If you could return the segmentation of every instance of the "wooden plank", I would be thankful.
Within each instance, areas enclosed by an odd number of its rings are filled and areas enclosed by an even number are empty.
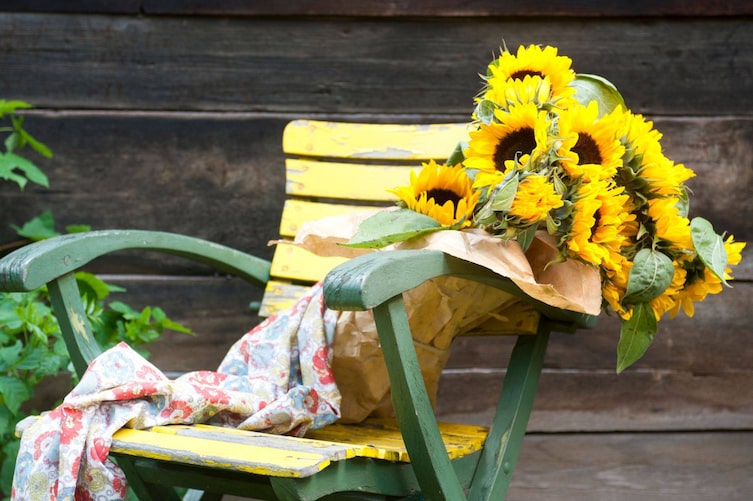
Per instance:
[[[271,259],[274,249],[266,244],[279,236],[285,184],[280,135],[288,119],[282,115],[261,116],[254,114],[146,114],[92,113],[40,113],[27,117],[28,130],[51,147],[56,156],[50,160],[33,157],[50,177],[50,190],[30,185],[23,193],[9,183],[0,183],[0,209],[5,224],[0,225],[0,242],[11,242],[16,238],[8,224],[19,224],[46,210],[51,210],[61,231],[65,225],[87,223],[96,229],[132,227],[170,231],[203,237]],[[732,232],[738,240],[753,241],[753,167],[753,118],[732,116],[720,118],[708,117],[653,117],[656,128],[664,134],[663,142],[666,155],[696,170],[697,177],[690,180],[692,214],[706,216],[718,229]],[[121,262],[106,258],[93,269],[108,273],[208,273],[184,262],[155,255],[124,255]],[[745,258],[734,275],[740,279],[753,279],[753,259]],[[414,121],[420,117],[412,116],[405,120]]]
[[[657,369],[628,372],[618,376],[612,372],[589,371],[573,369],[544,369],[527,430],[553,432],[663,430],[744,430],[753,428],[753,391],[748,382],[753,375],[753,371],[725,372],[701,375]],[[445,373],[440,381],[437,403],[438,418],[446,421],[488,425],[492,418],[505,371],[478,370]]]
[[[218,432],[205,437],[200,434],[193,436],[122,428],[113,435],[112,453],[169,461],[174,460],[185,464],[282,477],[301,478],[310,476],[327,467],[332,460],[325,451],[312,448],[303,451],[293,437],[286,438],[291,442],[290,447],[281,449],[278,445],[286,439],[277,437],[275,446],[268,445],[270,441],[260,433],[248,432],[250,436],[261,435],[260,446],[252,438],[242,444],[226,440],[222,442],[225,446],[219,447],[217,440],[222,436]]]
[[[603,18],[567,19],[543,17],[525,19],[504,17],[406,19],[393,24],[379,19],[320,19],[236,17],[217,22],[208,18],[154,17],[121,17],[12,13],[0,17],[0,36],[7,50],[0,52],[0,87],[7,98],[23,98],[42,108],[65,109],[215,110],[283,112],[301,115],[314,113],[393,114],[455,114],[467,120],[489,58],[504,40],[510,46],[544,43],[554,45],[573,59],[576,72],[601,74],[621,88],[627,102],[636,112],[681,115],[735,114],[753,107],[753,94],[747,85],[753,54],[752,18],[744,16],[717,18]]]
[[[398,186],[410,185],[410,170],[417,172],[422,168],[418,161],[412,166],[366,165],[290,159],[286,161],[286,193],[295,196],[308,196],[338,199],[380,201],[396,201],[397,197],[387,191]]]
[[[280,236],[291,239],[296,235],[304,222],[311,221],[336,216],[358,213],[365,213],[373,211],[378,207],[370,206],[347,205],[342,203],[321,203],[295,199],[289,199],[285,201],[282,213],[279,232]]]
[[[565,0],[535,0],[527,2],[501,3],[492,0],[469,2],[458,0],[441,0],[428,3],[417,0],[377,2],[354,2],[346,0],[324,0],[301,2],[269,2],[262,0],[189,0],[143,0],[144,10],[147,14],[165,14],[275,16],[293,15],[316,16],[383,16],[387,17],[410,16],[548,16],[664,16],[669,15],[682,16],[749,15],[753,10],[748,2],[737,0],[718,2],[660,0],[651,2],[633,2],[626,0],[613,1],[606,3],[595,0],[574,2]]]
[[[394,420],[386,419],[371,419],[359,425],[348,425],[334,424],[321,429],[309,431],[306,436],[318,440],[355,445],[359,449],[355,452],[359,457],[363,457],[405,462],[409,461],[408,454],[402,438]],[[439,423],[440,431],[449,457],[454,459],[468,455],[480,450],[486,438],[488,431],[485,427],[469,425],[461,425],[450,423]]]
[[[595,0],[574,3],[566,0],[536,0],[508,5],[489,0],[470,3],[457,0],[440,0],[427,4],[418,0],[379,2],[353,2],[346,0],[318,0],[303,2],[270,2],[263,0],[126,0],[112,1],[88,0],[65,3],[52,0],[5,0],[1,10],[8,12],[69,12],[92,13],[122,13],[154,15],[174,14],[187,15],[297,16],[374,16],[387,17],[418,16],[580,16],[584,17],[623,16],[695,16],[750,15],[753,11],[748,1],[740,0],[717,2],[660,0],[651,2],[632,2],[624,0],[605,3]]]
[[[74,2],[62,2],[55,0],[3,0],[0,10],[7,12],[31,12],[66,13],[107,14],[139,14],[142,0],[77,0]]]
[[[468,132],[474,128],[470,123],[429,124],[413,125],[366,123],[342,123],[306,120],[297,120],[287,125],[283,134],[283,150],[286,154],[310,157],[327,157],[384,161],[395,160],[418,162],[416,161],[434,159],[439,161],[448,157],[459,142],[469,140]]]
[[[508,495],[508,499],[523,501],[552,501],[566,499],[584,501],[618,500],[623,501],[667,501],[681,499],[685,501],[706,501],[715,499],[729,501],[746,501],[753,490],[753,477],[749,474],[753,465],[753,433],[748,432],[716,433],[616,434],[602,434],[530,435],[525,438]]]

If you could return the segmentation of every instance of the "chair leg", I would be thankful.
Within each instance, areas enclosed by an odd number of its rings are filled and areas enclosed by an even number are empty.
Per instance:
[[[541,319],[537,335],[520,335],[511,355],[495,417],[484,447],[468,496],[469,501],[501,501],[505,498],[526,430],[536,392],[550,333],[550,329],[545,320]]]
[[[393,406],[415,473],[425,499],[454,501],[465,500],[465,495],[446,452],[423,380],[420,375],[420,369],[402,296],[397,296],[374,308],[373,313],[390,380]]]

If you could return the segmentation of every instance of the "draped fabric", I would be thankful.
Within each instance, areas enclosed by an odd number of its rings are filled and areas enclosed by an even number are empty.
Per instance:
[[[114,433],[124,427],[143,429],[158,425],[208,423],[249,430],[302,435],[309,429],[321,427],[338,419],[340,412],[340,397],[331,368],[331,353],[337,314],[324,306],[321,284],[317,285],[289,311],[269,318],[246,334],[233,345],[216,371],[195,371],[171,380],[127,345],[122,343],[105,352],[92,362],[80,382],[56,409],[19,425],[24,428],[14,478],[11,500],[82,500],[97,499],[120,500],[126,496],[126,480],[118,466],[107,458]]]

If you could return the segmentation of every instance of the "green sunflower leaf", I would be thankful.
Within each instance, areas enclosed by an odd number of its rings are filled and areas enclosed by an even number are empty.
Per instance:
[[[409,209],[399,209],[392,211],[380,211],[366,219],[360,224],[356,233],[348,242],[340,245],[347,247],[358,248],[380,248],[437,231],[450,228],[441,225],[437,220]]]
[[[519,182],[517,176],[512,176],[505,179],[493,193],[491,197],[491,202],[490,206],[493,211],[509,211],[517,193]]]
[[[726,285],[729,286],[724,277],[725,270],[727,266],[728,260],[724,242],[720,235],[716,234],[711,223],[707,220],[701,217],[697,217],[692,219],[690,224],[692,240],[699,257],[706,267]]]
[[[648,348],[652,343],[657,330],[657,321],[653,310],[650,304],[646,303],[640,303],[634,306],[632,315],[630,319],[622,322],[620,337],[617,348],[617,365],[616,370],[618,374],[622,372],[642,357]]]
[[[647,302],[662,294],[670,284],[674,275],[674,266],[671,259],[661,252],[650,249],[643,249],[636,254],[628,279],[628,283],[623,301],[624,304],[631,304]]]
[[[478,119],[482,124],[489,125],[493,120],[496,107],[492,101],[485,99],[480,100],[475,109],[475,114]]]
[[[575,79],[568,85],[575,89],[575,97],[578,102],[585,106],[590,102],[595,100],[598,105],[600,115],[604,115],[609,113],[617,107],[621,105],[626,108],[624,100],[622,96],[615,86],[609,81],[601,76],[590,74],[577,74]]]
[[[467,142],[461,141],[456,145],[453,151],[447,159],[445,163],[446,165],[453,166],[463,162],[465,159],[464,151],[468,146]]]

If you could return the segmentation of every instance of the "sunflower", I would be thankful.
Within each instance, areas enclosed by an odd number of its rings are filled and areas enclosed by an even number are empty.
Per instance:
[[[612,178],[622,164],[622,159],[625,149],[618,139],[618,135],[620,131],[619,122],[612,118],[600,119],[597,101],[591,101],[587,106],[577,105],[561,112],[557,121],[559,135],[562,139],[561,146],[558,151],[562,166],[569,176],[575,179],[582,177],[586,180]]]
[[[656,151],[647,153],[641,157],[640,164],[637,170],[638,176],[645,181],[646,191],[645,195],[648,197],[653,196],[685,196],[685,189],[682,183],[695,176],[695,173],[681,164],[676,164],[661,153]]]
[[[679,205],[679,199],[672,197],[666,197],[662,198],[654,198],[648,201],[648,207],[647,214],[653,223],[654,229],[654,238],[668,242],[671,248],[680,249],[694,249],[693,245],[689,219],[680,214]]]
[[[480,124],[479,129],[471,132],[468,147],[465,151],[465,167],[479,169],[475,184],[476,188],[494,185],[502,179],[498,172],[503,176],[517,163],[523,165],[529,161],[534,161],[547,148],[548,134],[551,123],[545,111],[539,111],[534,103],[529,103],[512,106],[507,111],[498,109],[495,113],[495,121],[489,124]]]
[[[491,101],[500,108],[507,109],[511,106],[519,104],[533,103],[540,109],[551,99],[551,85],[549,80],[537,75],[527,75],[522,79],[512,79],[489,88],[484,92],[483,99]]]
[[[632,308],[626,308],[621,302],[626,293],[629,275],[633,262],[620,254],[613,254],[608,265],[602,266],[602,297],[607,305],[624,320],[628,320],[632,315]]]
[[[631,243],[631,239],[637,232],[636,216],[631,211],[630,197],[624,192],[624,188],[606,180],[583,183],[576,191],[574,198],[572,225],[566,237],[567,249],[572,256],[590,264],[616,268],[612,261],[618,258],[622,249]]]
[[[519,218],[524,223],[535,223],[545,219],[551,210],[561,207],[564,205],[561,195],[556,192],[553,184],[544,176],[534,174],[525,177],[520,183],[509,212],[511,216]]]
[[[677,301],[677,296],[685,285],[687,275],[687,271],[679,262],[674,261],[674,273],[671,283],[663,293],[654,299],[649,301],[655,314],[657,321],[662,317],[665,312],[670,311],[674,308]]]
[[[454,167],[437,163],[433,159],[427,163],[422,163],[422,169],[417,177],[413,171],[410,177],[410,186],[400,187],[389,191],[398,196],[407,208],[429,216],[446,226],[450,226],[463,221],[463,227],[470,226],[473,212],[481,194],[479,190],[474,190],[471,180],[462,166],[458,165]]]
[[[527,76],[538,76],[551,82],[551,92],[554,99],[571,97],[575,91],[568,85],[575,79],[575,72],[571,69],[572,61],[569,57],[557,55],[557,48],[549,46],[542,48],[533,44],[527,47],[519,46],[516,55],[504,50],[497,59],[489,63],[488,70],[487,84],[493,93],[495,88],[501,87],[510,80],[522,80]]]

